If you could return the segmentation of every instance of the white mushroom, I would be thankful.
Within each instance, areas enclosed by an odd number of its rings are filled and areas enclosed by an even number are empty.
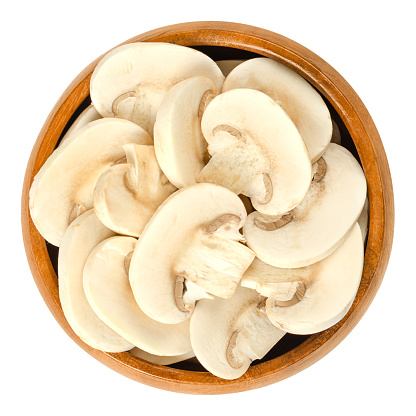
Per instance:
[[[90,123],[74,132],[67,140],[52,153],[35,177],[29,193],[29,206],[32,219],[37,229],[46,240],[55,246],[59,246],[63,235],[72,220],[78,215],[93,207],[93,191],[97,180],[103,172],[125,156],[122,145],[129,143],[146,144],[152,144],[152,139],[142,128],[131,122],[119,119],[101,119]]]
[[[197,50],[179,45],[157,42],[139,42],[123,45],[116,48],[104,56],[95,69],[91,79],[90,89],[92,101],[98,112],[104,117],[119,117],[130,120],[140,125],[152,135],[157,110],[162,100],[170,88],[177,83],[188,78],[205,75],[212,79],[220,91],[224,78],[220,69],[212,59]]]
[[[58,255],[59,287],[59,296],[63,312],[69,324],[75,333],[88,345],[99,350],[110,352],[120,352],[130,350],[134,345],[123,338],[100,320],[91,307],[85,295],[83,287],[83,270],[88,257],[94,247],[104,240],[116,234],[104,226],[96,216],[93,209],[85,212],[75,219],[65,232]]]
[[[81,113],[71,125],[60,142],[59,146],[67,140],[73,132],[91,122],[102,118],[100,114],[96,111],[95,107],[91,104],[84,110]]]
[[[210,184],[197,184],[177,191],[164,201],[146,226],[135,248],[130,267],[130,281],[136,301],[144,312],[152,318],[164,323],[176,323],[186,320],[191,316],[196,300],[206,297],[213,298],[207,292],[227,299],[232,296],[244,272],[254,259],[254,253],[240,242],[242,236],[239,232],[246,218],[246,211],[243,204],[237,195],[222,187]]]
[[[158,110],[154,130],[154,139],[156,155],[161,168],[171,183],[180,188],[191,185],[196,183],[196,176],[206,164],[207,152],[207,143],[203,136],[201,129],[201,119],[204,111],[209,102],[217,95],[217,87],[211,79],[205,76],[200,76],[187,79],[177,84],[171,88],[163,100]]]
[[[83,282],[85,294],[92,308],[99,318],[122,337],[137,347],[151,354],[164,355],[176,355],[189,353],[191,349],[189,329],[189,322],[172,325],[162,324],[150,318],[141,311],[134,298],[129,282],[128,270],[129,266],[129,256],[133,252],[137,239],[130,237],[117,236],[105,240],[96,246],[90,254],[84,267]]]
[[[225,77],[237,66],[246,60],[238,59],[233,59],[231,60],[222,60],[216,61],[217,64],[220,69]]]
[[[207,107],[202,118],[202,130],[205,138],[209,144],[208,151],[213,156],[197,177],[198,182],[216,183],[229,189],[238,194],[249,196],[255,209],[267,215],[280,215],[294,208],[304,197],[309,187],[311,178],[311,164],[308,153],[302,138],[291,120],[278,104],[261,92],[249,89],[235,89],[216,96]]]
[[[131,355],[155,364],[167,366],[176,363],[190,359],[195,357],[195,353],[191,350],[190,352],[184,354],[172,356],[162,356],[151,354],[136,347],[129,351]]]
[[[248,60],[237,66],[227,77],[223,85],[223,92],[238,88],[248,88],[260,91],[268,95],[282,107],[296,126],[304,140],[309,152],[312,163],[318,160],[323,154],[331,139],[332,131],[332,125],[329,111],[324,101],[318,92],[304,78],[288,67],[269,58],[260,57]]]
[[[149,220],[158,207],[169,195],[177,190],[167,179],[161,170],[156,158],[154,146],[130,143],[123,146],[126,156],[126,163],[117,164],[111,167],[101,175],[97,181],[94,191],[94,208],[99,219],[109,228],[121,234],[138,237]]]
[[[354,299],[360,283],[364,259],[364,251],[360,227],[356,223],[341,246],[330,255],[318,262],[305,267],[291,269],[275,268],[256,258],[243,277],[241,282],[242,286],[254,289],[268,298],[266,304],[266,312],[272,323],[281,329],[294,334],[312,334],[326,329],[340,321],[348,311]]]
[[[191,341],[194,352],[200,363],[213,374],[224,379],[236,379],[245,373],[253,360],[263,358],[272,347],[287,333],[279,329],[270,322],[265,312],[265,298],[254,291],[239,286],[235,292],[232,298],[226,300],[218,298],[211,300],[203,300],[199,301],[191,318]]]
[[[289,268],[302,267],[321,260],[340,246],[359,217],[363,208],[366,196],[366,180],[360,165],[348,150],[335,144],[331,143],[323,157],[314,166],[314,176],[309,190],[305,198],[298,206],[288,213],[280,217],[270,218],[255,212],[249,215],[244,227],[244,233],[248,245],[261,260],[276,267]]]

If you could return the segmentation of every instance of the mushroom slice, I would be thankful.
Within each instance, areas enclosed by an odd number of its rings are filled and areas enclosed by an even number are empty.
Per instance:
[[[83,283],[86,296],[92,308],[99,318],[122,337],[137,347],[149,353],[159,355],[177,355],[191,352],[189,328],[189,322],[172,325],[163,324],[150,318],[140,309],[135,300],[129,283],[128,270],[126,266],[126,257],[133,252],[137,240],[131,237],[117,236],[105,240],[96,246],[89,256],[84,268]]]
[[[124,151],[122,145],[129,143],[146,144],[152,144],[152,139],[142,128],[126,120],[112,119],[102,119],[91,122],[77,131],[52,153],[35,177],[29,193],[29,206],[32,219],[38,231],[51,244],[59,246],[64,233],[68,226],[78,213],[83,212],[93,207],[93,191],[97,180],[105,170],[124,157]]]
[[[224,76],[226,77],[234,68],[246,60],[242,60],[234,59],[232,60],[222,60],[216,61],[216,62],[218,66],[221,70]]]
[[[235,89],[219,95],[213,99],[206,109],[202,119],[202,130],[205,138],[209,144],[208,150],[212,157],[208,163],[197,176],[197,181],[220,184],[238,194],[249,196],[255,209],[267,215],[280,215],[294,208],[304,197],[309,187],[311,178],[311,164],[308,152],[302,139],[294,124],[280,106],[269,97],[261,92],[249,89]]]
[[[153,135],[153,127],[159,105],[170,88],[177,83],[188,78],[205,75],[212,79],[220,91],[224,78],[220,69],[213,60],[201,52],[184,46],[159,42],[139,42],[123,45],[114,49],[101,60],[94,71],[90,85],[92,101],[99,113],[104,117],[118,117],[130,120],[142,126],[149,134]]]
[[[184,354],[172,356],[162,356],[151,354],[136,347],[129,351],[131,355],[155,364],[167,366],[176,363],[190,359],[195,357],[195,353],[191,350],[190,352]]]
[[[156,156],[161,168],[171,183],[180,188],[191,185],[196,183],[196,176],[206,164],[207,152],[207,143],[204,138],[201,129],[201,121],[202,115],[207,105],[217,94],[217,87],[211,79],[205,76],[200,76],[187,79],[173,86],[166,95],[159,108],[154,129],[154,137]]]
[[[226,300],[218,298],[214,300],[203,300],[199,301],[191,318],[191,341],[194,352],[201,364],[214,375],[226,379],[236,379],[245,373],[253,360],[263,358],[272,347],[284,336],[286,332],[275,327],[269,320],[265,312],[264,305],[265,298],[252,290],[239,286],[231,299]]]
[[[161,170],[156,158],[154,146],[150,145],[140,145],[131,143],[123,146],[126,154],[126,163],[116,164],[103,173],[97,181],[94,191],[94,208],[99,219],[109,228],[121,234],[138,237],[149,220],[158,207],[169,195],[177,190],[167,179]]]
[[[308,149],[312,163],[316,162],[324,153],[331,139],[332,131],[332,125],[329,111],[324,101],[318,92],[304,78],[288,67],[269,58],[260,57],[248,60],[237,66],[226,78],[223,85],[223,92],[238,88],[246,88],[258,90],[268,95],[282,107],[296,126]]]
[[[126,340],[100,320],[91,307],[85,295],[83,287],[83,270],[88,257],[94,247],[104,240],[115,235],[113,231],[105,227],[96,216],[93,209],[85,212],[73,221],[66,231],[58,254],[59,286],[59,296],[63,312],[69,324],[75,333],[88,345],[99,350],[110,352],[120,352],[130,350],[134,345]]]
[[[135,248],[130,265],[130,281],[135,298],[142,310],[152,318],[164,323],[176,323],[186,320],[191,316],[195,303],[199,299],[213,295],[228,298],[232,296],[244,272],[254,259],[254,253],[238,241],[243,238],[239,231],[246,218],[246,211],[239,197],[225,188],[211,184],[197,184],[179,190],[164,201],[146,226]]]
[[[323,157],[323,161],[314,164],[314,178],[305,199],[295,208],[280,218],[262,216],[259,212],[254,212],[248,216],[244,229],[244,234],[248,245],[261,260],[275,267],[290,268],[307,266],[324,258],[340,246],[357,220],[363,208],[366,196],[366,180],[360,165],[348,150],[338,145],[331,143]]]
[[[102,118],[100,114],[96,111],[95,107],[91,104],[84,110],[82,112],[71,125],[60,142],[59,146],[67,140],[73,132],[84,126],[90,122],[97,120]]]
[[[279,328],[293,334],[312,334],[326,329],[340,321],[348,311],[354,299],[361,280],[364,258],[364,251],[360,227],[356,223],[341,246],[330,255],[318,262],[305,267],[290,269],[275,268],[256,258],[242,278],[241,285],[250,288],[255,289],[261,294],[268,297],[266,304],[266,311],[271,322]]]

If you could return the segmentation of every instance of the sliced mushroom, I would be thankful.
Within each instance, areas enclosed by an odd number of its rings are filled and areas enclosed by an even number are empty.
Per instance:
[[[236,59],[232,59],[234,60],[222,60],[216,61],[217,64],[220,69],[225,77],[237,66],[246,60]]]
[[[195,353],[191,350],[190,352],[184,354],[172,356],[161,356],[149,353],[138,348],[134,348],[129,351],[131,355],[155,364],[167,366],[176,363],[190,359],[195,357]]]
[[[269,58],[260,57],[248,60],[237,66],[227,77],[223,85],[223,92],[238,88],[248,88],[260,91],[268,95],[282,107],[292,120],[304,140],[309,152],[312,163],[319,159],[325,151],[331,139],[332,131],[332,125],[329,111],[324,101],[318,92],[304,78],[288,67]]]
[[[196,300],[213,295],[228,298],[232,296],[244,272],[254,259],[254,253],[240,242],[242,235],[238,232],[246,219],[246,211],[243,204],[237,195],[222,187],[210,184],[197,184],[178,191],[165,200],[148,223],[137,244],[130,265],[130,281],[136,301],[144,312],[152,318],[164,323],[176,323],[186,320],[191,316]]]
[[[125,262],[126,258],[134,249],[137,239],[130,237],[116,236],[103,241],[92,250],[85,264],[83,276],[83,283],[86,297],[90,305],[99,318],[117,333],[132,344],[148,353],[160,355],[176,355],[189,353],[191,349],[189,329],[189,321],[174,325],[168,325],[160,323],[150,318],[141,311],[134,298],[129,282],[128,272]]]
[[[179,45],[157,42],[139,42],[123,45],[114,49],[100,61],[93,73],[90,86],[92,101],[98,112],[104,117],[118,117],[130,120],[142,126],[148,133],[152,135],[157,110],[165,95],[172,86],[181,81],[188,78],[205,75],[212,79],[220,91],[224,78],[220,69],[212,59],[197,50]]]
[[[312,180],[310,188],[304,200],[286,215],[290,215],[290,221],[282,221],[280,227],[274,227],[275,218],[268,218],[255,211],[249,215],[244,227],[244,234],[248,245],[261,260],[276,267],[290,268],[307,266],[324,258],[340,246],[357,220],[363,208],[366,196],[366,180],[363,172],[358,162],[348,150],[335,144],[331,143],[323,157],[325,164],[314,164],[314,175],[318,176],[320,180]],[[324,169],[325,175],[321,177]]]
[[[91,104],[83,111],[81,113],[71,125],[61,140],[60,145],[65,142],[72,133],[90,122],[97,120],[102,118],[100,114],[96,111],[95,107]]]
[[[202,131],[209,145],[208,150],[212,157],[197,177],[197,181],[220,184],[238,194],[249,196],[255,209],[267,215],[280,215],[294,208],[304,197],[309,187],[311,178],[311,164],[306,147],[294,124],[280,106],[269,97],[261,92],[249,89],[236,89],[217,95],[206,108],[202,120]]]
[[[360,227],[356,223],[343,243],[330,255],[318,262],[305,267],[289,269],[273,267],[256,258],[242,278],[241,285],[256,290],[261,294],[268,297],[266,304],[266,311],[271,322],[279,328],[293,334],[312,334],[326,329],[340,321],[348,311],[354,299],[360,283],[364,259],[364,251]]]
[[[126,120],[112,119],[101,119],[90,123],[75,132],[67,139],[63,145],[58,147],[47,160],[35,177],[29,193],[29,206],[32,219],[37,229],[46,240],[55,246],[59,246],[64,233],[72,220],[76,217],[77,213],[83,212],[93,207],[93,191],[97,180],[101,174],[117,161],[125,157],[122,145],[129,143],[146,144],[152,144],[152,139],[142,128]]]
[[[154,137],[156,156],[161,168],[171,183],[180,188],[191,185],[196,183],[196,176],[206,164],[207,150],[207,143],[203,136],[201,129],[201,119],[207,105],[217,94],[217,87],[211,79],[205,76],[200,76],[184,80],[172,87],[163,100],[158,110],[154,130]]]
[[[287,333],[279,329],[270,322],[265,312],[264,305],[264,297],[252,290],[239,286],[232,297],[228,299],[203,300],[199,301],[191,318],[191,341],[194,352],[201,364],[214,375],[226,379],[235,379],[241,376],[246,372],[252,361],[263,358],[272,347]]]
[[[94,208],[99,219],[109,228],[121,234],[138,237],[153,214],[162,202],[177,189],[169,182],[161,170],[156,158],[154,146],[148,145],[139,145],[132,143],[123,146],[126,154],[126,163],[118,164],[111,167],[101,175],[97,181],[94,191]]]
[[[88,257],[94,247],[104,240],[115,235],[113,231],[105,227],[96,217],[93,208],[82,214],[71,223],[64,235],[58,257],[59,283],[59,296],[63,312],[69,324],[75,333],[88,345],[99,350],[110,352],[120,352],[130,350],[134,345],[126,340],[100,320],[91,307],[85,295],[83,287],[83,270]]]

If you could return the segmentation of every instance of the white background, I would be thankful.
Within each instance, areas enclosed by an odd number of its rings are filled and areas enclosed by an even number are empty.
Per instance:
[[[2,264],[0,374],[2,385],[0,413],[4,415],[40,414],[44,415],[91,414],[98,415],[145,414],[257,414],[362,415],[392,412],[407,415],[414,414],[415,362],[415,312],[416,274],[413,265],[415,250],[414,192],[416,139],[414,126],[415,112],[415,29],[411,1],[378,2],[374,1],[280,1],[230,2],[211,0],[207,3],[182,1],[161,2],[123,1],[82,1],[56,2],[40,1],[6,2],[1,9],[1,155],[1,260]],[[22,243],[20,221],[20,198],[25,168],[33,145],[45,119],[62,92],[77,74],[99,55],[128,38],[152,29],[170,24],[199,20],[217,20],[244,23],[268,29],[295,40],[319,55],[341,73],[361,97],[377,125],[387,153],[393,178],[396,209],[396,224],[393,251],[384,281],[368,312],[348,337],[327,356],[306,370],[284,381],[258,390],[224,396],[195,396],[166,392],[134,382],[112,371],[88,355],[65,334],[47,309],[31,277]]]

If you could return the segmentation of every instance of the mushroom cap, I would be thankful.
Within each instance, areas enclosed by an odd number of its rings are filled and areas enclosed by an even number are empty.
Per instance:
[[[59,284],[59,296],[63,312],[69,324],[75,333],[88,345],[99,350],[110,352],[120,352],[130,350],[134,345],[127,341],[100,320],[91,307],[85,295],[83,284],[83,270],[88,257],[92,250],[102,241],[115,235],[113,231],[105,227],[96,216],[93,209],[85,212],[75,219],[65,232],[58,256]]]
[[[254,212],[249,215],[244,227],[244,233],[248,245],[262,261],[276,267],[289,268],[302,267],[321,260],[340,246],[359,217],[364,205],[367,190],[365,177],[360,165],[348,150],[338,145],[331,143],[323,157],[326,163],[326,173],[322,180],[318,181],[313,180],[306,196],[302,202],[290,212],[292,220],[280,228],[268,231],[257,226],[263,219],[259,212]],[[314,169],[318,168],[315,163]]]
[[[304,78],[288,67],[269,58],[257,57],[246,61],[237,66],[225,79],[222,90],[223,92],[238,88],[248,88],[260,91],[268,95],[280,105],[290,117],[304,140],[309,152],[312,163],[318,160],[325,151],[331,139],[332,133],[332,125],[329,111],[324,101],[318,92]]]
[[[354,299],[361,280],[364,258],[364,251],[360,226],[356,222],[351,231],[343,243],[330,255],[318,262],[304,267],[291,269],[275,268],[256,258],[243,277],[241,282],[242,286],[252,288],[267,296],[266,311],[271,322],[279,328],[293,334],[312,334],[326,329],[340,321],[348,311]],[[298,288],[303,286],[299,299],[282,297],[285,289],[290,287],[286,284],[291,284],[291,288]]]
[[[94,190],[94,208],[99,219],[109,228],[121,234],[138,237],[151,217],[158,207],[169,195],[177,190],[167,179],[161,170],[156,158],[154,146],[150,145],[139,145],[131,143],[123,146],[126,153],[127,163],[118,164],[110,167],[98,178]]]
[[[174,44],[158,42],[138,42],[119,46],[104,56],[98,64],[92,75],[90,86],[92,101],[98,112],[104,117],[119,117],[129,119],[142,126],[148,133],[152,134],[157,110],[163,98],[171,87],[182,80],[196,76],[205,75],[212,79],[220,91],[224,78],[220,69],[213,60],[201,52],[191,48]]]
[[[242,275],[254,258],[252,251],[237,241],[231,241],[242,237],[238,232],[245,220],[247,214],[243,204],[237,195],[222,187],[211,184],[197,184],[177,191],[163,202],[146,226],[136,246],[131,260],[129,273],[131,286],[136,300],[142,310],[152,318],[164,323],[175,323],[183,321],[190,317],[192,310],[186,311],[180,310],[175,299],[175,289],[178,277],[181,277],[210,293],[222,296],[231,297]],[[217,222],[221,218],[230,218],[232,221]],[[217,230],[208,230],[214,224],[219,225]]]
[[[212,158],[198,176],[197,181],[215,183],[224,186],[236,193],[241,193],[250,197],[254,208],[267,215],[280,215],[294,208],[304,197],[309,187],[312,173],[309,155],[303,140],[292,121],[281,107],[269,97],[261,92],[250,89],[233,89],[217,96],[209,103],[202,117],[202,131],[209,145],[208,150]]]
[[[201,117],[206,106],[217,93],[217,87],[211,79],[205,76],[200,76],[187,79],[178,83],[171,88],[163,100],[157,113],[154,129],[154,139],[156,155],[161,168],[171,183],[179,189],[196,183],[196,176],[205,165],[205,159],[207,152],[207,143],[203,136],[201,129]]]
[[[236,379],[245,373],[253,360],[263,358],[272,347],[287,333],[279,329],[270,322],[263,307],[264,297],[259,295],[256,291],[239,286],[232,297],[226,300],[219,298],[212,300],[203,299],[198,302],[191,318],[191,341],[194,352],[201,364],[214,375],[226,379]]]
[[[97,180],[102,173],[124,156],[124,151],[122,145],[129,143],[146,144],[152,144],[152,139],[142,128],[131,122],[120,119],[101,119],[89,123],[75,132],[60,146],[52,153],[35,177],[29,193],[29,206],[32,219],[38,231],[51,244],[59,246],[64,233],[72,219],[74,207],[79,206],[85,211],[93,207],[93,191]]]
[[[162,324],[150,318],[140,309],[135,300],[130,286],[126,262],[126,258],[134,249],[137,239],[130,237],[117,236],[107,239],[98,244],[91,252],[84,267],[83,283],[86,296],[92,308],[100,319],[121,336],[132,344],[149,353],[160,355],[176,355],[189,353],[191,349],[189,329],[189,322],[172,325]]]

